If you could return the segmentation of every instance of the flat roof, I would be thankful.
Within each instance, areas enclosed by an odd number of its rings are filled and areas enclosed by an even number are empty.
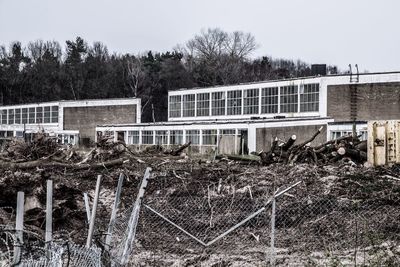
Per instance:
[[[296,121],[319,120],[323,120],[332,119],[329,117],[309,116],[311,117],[302,117],[280,118],[275,118],[277,119],[269,118],[245,119],[221,120],[212,120],[190,121],[174,121],[156,122],[140,123],[134,124],[136,123],[124,124],[109,124],[97,125],[97,127],[135,127],[158,126],[167,126],[190,125],[198,125],[221,124],[226,124],[249,123],[257,123],[280,122]]]
[[[132,97],[128,98],[114,98],[94,99],[89,99],[69,100],[59,100],[55,101],[39,102],[21,103],[17,104],[5,105],[0,105],[0,108],[6,107],[10,107],[26,105],[40,105],[64,103],[83,102],[96,101],[100,101],[104,102],[111,101],[121,101],[130,100],[141,99],[136,97],[135,97]]]
[[[371,75],[393,74],[400,74],[400,71],[389,71],[387,72],[381,72],[361,73],[358,74],[356,73],[335,74],[323,75],[308,76],[296,77],[279,79],[271,80],[266,80],[250,82],[231,84],[219,85],[203,87],[180,88],[169,90],[169,92],[188,90],[197,89],[217,88],[230,86],[247,85],[257,84],[264,83],[270,83],[279,82],[290,81],[307,79],[320,78],[331,78],[329,77],[335,78],[333,77],[355,76],[360,75],[358,76]]]

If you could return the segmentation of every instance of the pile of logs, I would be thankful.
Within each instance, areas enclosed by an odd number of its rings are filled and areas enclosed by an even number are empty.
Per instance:
[[[312,147],[310,144],[322,131],[323,127],[322,127],[307,140],[301,143],[296,145],[296,135],[292,135],[286,142],[280,142],[277,137],[273,142],[270,151],[266,152],[262,151],[259,154],[262,164],[267,165],[274,163],[281,162],[292,165],[295,163],[307,163],[324,164],[336,162],[342,159],[349,159],[355,162],[362,163],[367,160],[367,145],[366,141],[360,141],[358,137],[354,137],[351,135],[342,136],[334,140],[331,140],[320,145]]]

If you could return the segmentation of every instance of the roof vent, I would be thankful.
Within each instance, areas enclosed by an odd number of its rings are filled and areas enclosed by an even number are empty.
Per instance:
[[[312,76],[325,76],[327,73],[327,68],[326,64],[312,64],[311,67],[311,72]]]

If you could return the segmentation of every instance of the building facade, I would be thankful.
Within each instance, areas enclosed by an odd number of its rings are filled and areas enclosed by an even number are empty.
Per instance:
[[[141,104],[140,99],[133,98],[127,99],[86,100],[72,101],[62,101],[20,105],[4,106],[0,106],[0,138],[17,137],[29,137],[38,132],[43,131],[53,136],[58,136],[62,143],[75,144],[81,143],[82,144],[89,143],[96,140],[96,125],[108,123],[140,123],[141,111]]]
[[[191,149],[197,152],[206,152],[217,150],[221,153],[245,153],[253,151],[268,150],[274,137],[284,140],[296,133],[299,142],[307,139],[322,126],[324,130],[313,143],[321,143],[353,131],[353,124],[361,138],[367,138],[367,120],[379,120],[400,119],[400,72],[335,75],[290,79],[205,88],[182,89],[168,92],[168,122],[144,124],[103,124],[96,128],[99,133],[113,135],[115,139],[123,140],[128,144],[141,148],[156,144],[169,146],[178,145],[191,141]]]

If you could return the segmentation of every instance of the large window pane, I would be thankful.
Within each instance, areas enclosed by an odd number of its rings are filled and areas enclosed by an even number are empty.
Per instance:
[[[195,94],[191,94],[187,95],[183,95],[183,117],[194,117],[195,115]]]
[[[181,117],[181,96],[179,95],[177,96],[170,96],[169,101],[169,117],[173,118],[177,117]]]
[[[300,112],[306,112],[319,111],[319,84],[305,84],[301,86],[300,87]]]
[[[259,89],[246,89],[248,90],[244,90],[244,102],[243,113],[246,114],[258,114],[259,112]]]
[[[15,109],[15,124],[21,124],[21,109]]]
[[[160,145],[164,145],[168,144],[168,132],[165,130],[161,130],[163,131],[156,131],[155,140],[155,144]]]
[[[29,108],[29,120],[28,122],[32,124],[33,123],[35,123],[35,108],[33,107],[34,108]]]
[[[197,95],[197,116],[209,116],[210,102],[210,94],[208,93],[200,93],[198,94]]]
[[[154,144],[154,140],[153,131],[142,131],[142,144],[150,144],[150,145]]]
[[[192,145],[198,145],[200,142],[200,130],[186,130],[186,142],[191,142]]]
[[[51,109],[51,123],[58,123],[58,121],[59,111],[58,106],[52,106]]]
[[[274,113],[278,113],[278,87],[272,87],[270,88],[262,88],[262,100],[261,113],[265,113],[269,114]]]
[[[22,115],[21,113],[22,124],[24,124],[28,123],[28,109],[26,108],[22,108]]]
[[[7,110],[1,110],[1,123],[3,124],[7,124],[8,120],[7,114]]]
[[[225,115],[225,92],[213,92],[212,95],[212,115]]]
[[[290,86],[284,86],[280,87],[280,112],[283,113],[289,113],[298,112],[298,86],[296,85],[292,85]]]
[[[128,131],[128,144],[139,144],[139,131]]]
[[[38,123],[38,124],[43,122],[43,108],[41,107],[37,107],[36,110],[36,123]]]
[[[202,130],[202,141],[203,145],[216,145],[217,143],[217,130]]]
[[[170,145],[178,145],[183,144],[183,130],[171,130],[170,133]]]
[[[45,123],[50,123],[51,119],[51,111],[50,106],[46,106],[45,108],[44,106],[44,110],[43,121]]]
[[[14,124],[14,109],[9,109],[8,112],[8,124]]]
[[[242,91],[240,90],[236,90],[234,91],[228,91],[227,94],[227,114],[230,115],[241,115],[242,101]]]

